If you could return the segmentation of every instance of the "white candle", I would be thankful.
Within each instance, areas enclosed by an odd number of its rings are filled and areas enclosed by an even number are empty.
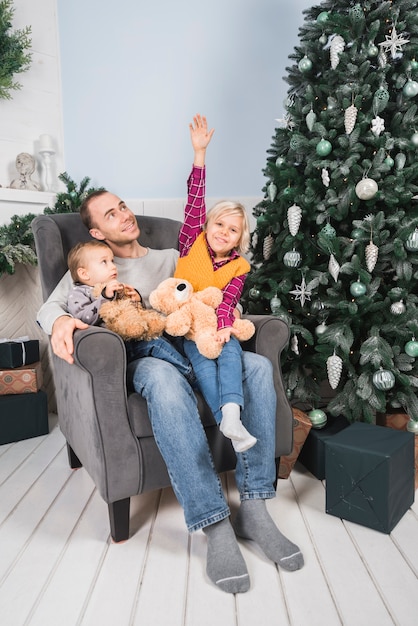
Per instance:
[[[47,134],[42,134],[39,139],[39,151],[44,151],[55,152],[53,145],[53,141],[51,136]]]

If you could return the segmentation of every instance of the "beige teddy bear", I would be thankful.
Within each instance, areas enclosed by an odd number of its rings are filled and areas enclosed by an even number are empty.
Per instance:
[[[149,309],[145,309],[139,297],[138,301],[134,301],[123,293],[113,300],[104,303],[100,308],[99,314],[108,329],[118,334],[125,340],[135,339],[138,340],[150,340],[161,336],[165,328],[165,317],[156,311]],[[101,292],[102,286],[97,286],[94,291],[96,294]]]
[[[222,344],[214,340],[214,336],[217,330],[217,320],[216,309],[222,301],[222,291],[215,287],[209,287],[197,292],[193,290],[191,283],[183,279],[169,278],[162,282],[150,295],[150,304],[156,310],[166,315],[165,329],[167,333],[173,336],[184,336],[188,339],[194,340],[200,353],[210,359],[217,358],[222,350]],[[254,334],[255,330],[253,323],[248,320],[236,319],[232,327],[237,331],[233,334],[241,341],[247,340]]]

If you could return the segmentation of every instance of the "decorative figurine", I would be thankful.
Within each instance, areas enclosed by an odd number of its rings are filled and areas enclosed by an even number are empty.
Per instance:
[[[17,155],[15,165],[16,163],[16,168],[19,174],[19,178],[13,180],[10,184],[10,188],[40,191],[42,186],[37,182],[31,179],[31,176],[35,170],[36,163],[34,158],[28,153],[22,152]]]

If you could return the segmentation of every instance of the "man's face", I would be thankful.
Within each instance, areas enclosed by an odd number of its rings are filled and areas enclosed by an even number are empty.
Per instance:
[[[132,242],[138,239],[140,231],[134,214],[119,197],[111,193],[107,192],[91,200],[89,207],[93,226],[90,230],[90,234],[95,238],[119,245]]]

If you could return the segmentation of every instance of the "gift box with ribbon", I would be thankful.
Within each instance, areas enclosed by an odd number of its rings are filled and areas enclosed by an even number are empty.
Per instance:
[[[15,368],[34,363],[40,360],[39,344],[39,340],[31,340],[26,336],[13,339],[0,339],[0,368]]]
[[[0,369],[0,395],[28,393],[35,393],[41,388],[43,381],[41,362],[39,362],[29,365],[25,365],[20,367],[7,369]]]

